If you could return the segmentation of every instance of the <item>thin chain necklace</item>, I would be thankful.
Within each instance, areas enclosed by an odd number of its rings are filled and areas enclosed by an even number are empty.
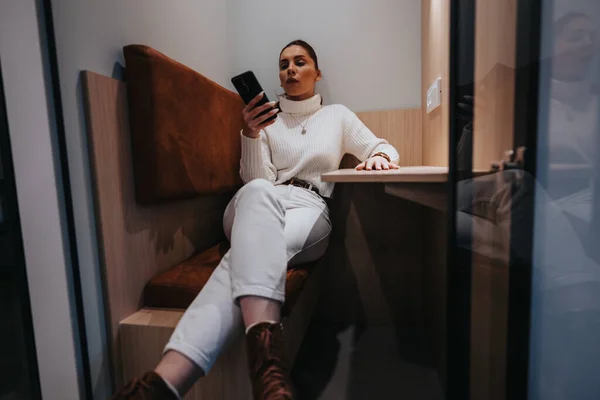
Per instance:
[[[289,115],[291,115],[302,128],[301,134],[304,135],[308,132],[307,131],[306,127],[312,116],[312,115],[306,120],[304,124],[303,125],[300,121],[294,114],[290,113]]]
[[[303,125],[298,118],[292,113],[287,113],[302,127],[301,134],[304,135],[307,133],[307,129],[306,127],[308,124],[313,115],[314,115],[315,111],[313,111],[309,117],[307,119]],[[275,92],[276,97],[283,97],[280,95],[276,93],[278,92]]]

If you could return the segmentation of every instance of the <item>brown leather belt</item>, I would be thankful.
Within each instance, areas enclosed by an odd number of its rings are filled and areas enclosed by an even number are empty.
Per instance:
[[[306,181],[296,178],[292,178],[289,180],[282,183],[285,185],[291,185],[295,186],[314,191],[316,194],[320,196],[320,194],[318,188],[314,185]]]

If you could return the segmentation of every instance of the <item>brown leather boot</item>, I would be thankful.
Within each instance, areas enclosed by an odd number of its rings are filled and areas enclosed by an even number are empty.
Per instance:
[[[149,371],[140,378],[135,378],[113,395],[110,400],[177,400],[177,396],[172,392],[161,377],[155,371]]]
[[[249,368],[254,400],[290,400],[293,398],[292,393],[292,388],[289,376],[289,366],[285,356],[284,335],[282,324],[261,323],[252,327],[246,336]]]

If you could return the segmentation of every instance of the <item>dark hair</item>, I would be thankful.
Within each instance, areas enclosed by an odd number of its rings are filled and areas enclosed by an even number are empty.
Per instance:
[[[315,64],[315,69],[319,70],[318,58],[316,53],[314,49],[311,45],[306,42],[302,40],[294,40],[288,44],[282,49],[280,53],[280,58],[283,51],[292,46],[299,46],[305,49]]]
[[[590,17],[583,13],[577,12],[573,12],[567,14],[555,21],[554,26],[554,30],[556,37],[560,36],[563,32],[567,25],[574,20],[581,18],[585,19],[590,20]]]

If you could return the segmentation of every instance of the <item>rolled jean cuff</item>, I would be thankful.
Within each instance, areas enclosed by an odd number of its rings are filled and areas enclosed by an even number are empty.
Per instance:
[[[251,296],[260,297],[277,301],[283,304],[285,300],[285,293],[280,291],[274,290],[259,286],[243,286],[234,290],[233,294],[236,304],[239,304],[239,299],[242,297]]]
[[[165,347],[163,351],[163,355],[170,351],[176,351],[182,354],[189,359],[200,368],[202,369],[204,375],[206,376],[216,361],[209,358],[201,351],[185,343],[179,342],[175,342],[169,341]]]

